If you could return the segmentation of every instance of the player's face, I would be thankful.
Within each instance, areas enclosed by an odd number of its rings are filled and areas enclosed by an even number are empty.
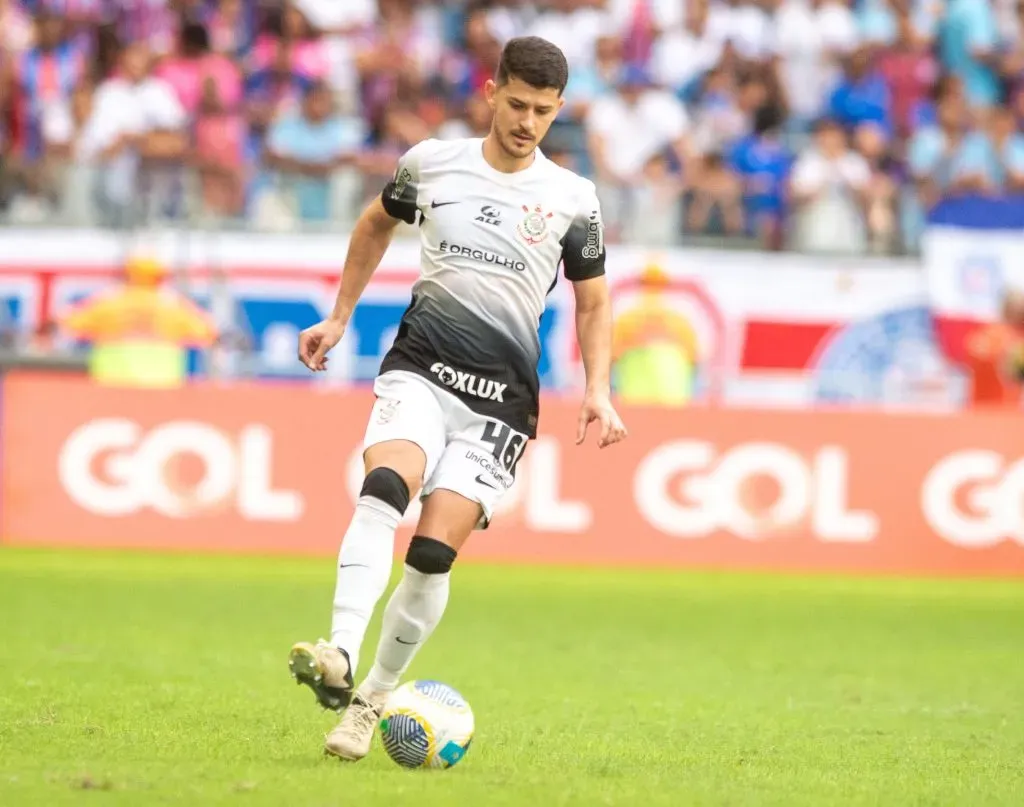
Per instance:
[[[485,91],[488,102],[494,114],[492,128],[500,148],[516,159],[528,157],[543,139],[565,101],[554,88],[538,89],[516,78],[512,78],[507,84],[499,87],[492,81],[488,81]]]

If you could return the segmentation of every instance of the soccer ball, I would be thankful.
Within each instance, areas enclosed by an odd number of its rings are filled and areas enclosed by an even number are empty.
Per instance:
[[[405,768],[450,768],[461,760],[469,748],[475,729],[474,716],[468,703],[455,689],[438,681],[417,680],[403,684],[392,693],[382,713],[379,726],[384,748],[394,762]]]

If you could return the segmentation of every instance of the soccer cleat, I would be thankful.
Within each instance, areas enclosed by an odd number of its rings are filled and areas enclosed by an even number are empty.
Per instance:
[[[357,691],[337,726],[327,735],[325,743],[325,752],[348,761],[356,761],[364,757],[369,753],[374,732],[390,693],[386,692]]]
[[[347,653],[343,650],[332,646],[321,639],[316,645],[303,642],[294,645],[289,656],[289,668],[297,684],[304,684],[312,690],[321,706],[329,710],[340,711],[348,705],[352,698],[353,682],[351,666]]]

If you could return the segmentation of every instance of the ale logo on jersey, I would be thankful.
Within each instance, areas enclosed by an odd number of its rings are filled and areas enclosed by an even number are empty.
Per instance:
[[[436,362],[430,367],[431,372],[437,376],[441,384],[454,390],[478,397],[482,399],[498,402],[504,402],[503,393],[508,385],[488,379],[484,379],[470,373],[456,370],[440,362]]]
[[[553,217],[553,213],[549,212],[545,213],[541,204],[532,209],[523,204],[522,209],[526,215],[517,228],[519,235],[531,246],[538,244],[545,240],[549,231],[548,221]]]

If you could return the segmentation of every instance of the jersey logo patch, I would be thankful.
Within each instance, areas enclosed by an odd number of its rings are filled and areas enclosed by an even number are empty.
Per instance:
[[[412,175],[408,168],[403,167],[397,175],[395,180],[394,187],[391,194],[392,199],[397,200],[401,199],[406,188],[412,179]]]
[[[538,205],[532,210],[527,206],[523,204],[523,210],[526,215],[517,228],[517,232],[526,243],[532,246],[543,242],[547,237],[549,233],[548,221],[555,215],[551,212],[545,213],[542,206]]]
[[[474,220],[478,222],[493,226],[500,226],[501,222],[500,218],[501,211],[494,207],[489,205],[485,205],[480,209],[480,213]]]
[[[437,376],[441,384],[456,390],[487,400],[498,402],[504,402],[503,393],[508,385],[488,379],[481,378],[473,374],[454,369],[440,362],[435,362],[430,368],[430,372]]]

